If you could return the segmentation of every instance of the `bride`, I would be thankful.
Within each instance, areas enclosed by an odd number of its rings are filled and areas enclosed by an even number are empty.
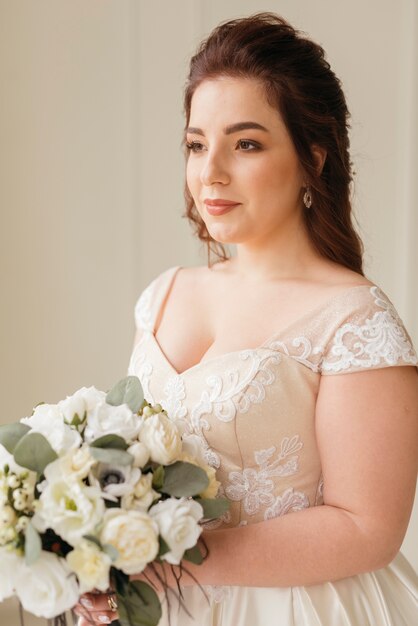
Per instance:
[[[173,609],[170,624],[182,626],[346,625],[409,626],[418,622],[418,578],[400,550],[413,506],[418,460],[418,359],[409,336],[391,300],[362,271],[362,244],[352,225],[350,197],[351,170],[348,133],[348,112],[344,94],[320,47],[273,13],[260,13],[220,24],[201,45],[192,59],[185,93],[186,213],[200,239],[208,246],[209,261],[207,267],[171,267],[159,275],[143,290],[136,307],[136,337],[128,373],[139,376],[149,402],[160,402],[170,416],[183,424],[185,435],[198,444],[207,461],[214,467],[231,508],[218,525],[210,523],[203,532],[210,553],[203,565],[189,568],[210,595],[208,603],[191,577],[182,577],[184,599],[191,616]],[[117,608],[102,595],[88,594],[80,600],[79,615],[87,608],[95,624],[117,620]],[[235,244],[236,256],[228,257],[222,244]],[[210,263],[210,251],[218,255],[217,263]],[[161,625],[169,623],[166,605]]]

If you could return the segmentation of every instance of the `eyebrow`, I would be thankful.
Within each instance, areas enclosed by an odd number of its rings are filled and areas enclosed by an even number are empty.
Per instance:
[[[255,129],[262,130],[266,132],[269,132],[267,128],[260,124],[256,122],[250,121],[241,122],[226,126],[224,129],[224,133],[227,135],[243,130],[250,129]],[[186,129],[186,133],[196,134],[204,136],[204,131],[200,128],[194,127],[190,127]]]

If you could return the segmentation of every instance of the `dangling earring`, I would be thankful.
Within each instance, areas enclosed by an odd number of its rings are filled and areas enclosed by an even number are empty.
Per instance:
[[[309,186],[306,186],[306,190],[303,196],[303,202],[306,208],[308,209],[311,207],[312,203],[312,197],[311,193],[310,188]]]

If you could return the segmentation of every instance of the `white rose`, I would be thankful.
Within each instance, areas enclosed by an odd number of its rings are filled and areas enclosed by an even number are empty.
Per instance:
[[[109,434],[116,434],[123,438],[128,442],[135,440],[140,430],[143,418],[132,412],[128,405],[124,404],[117,406],[112,406],[104,402],[104,403],[97,405],[93,411],[87,416],[87,425],[84,432],[84,438],[89,443],[100,437]]]
[[[81,436],[77,431],[66,424],[60,411],[57,405],[41,404],[36,407],[32,416],[20,419],[23,424],[30,426],[33,432],[37,432],[43,435],[47,439],[51,446],[58,455],[65,454],[68,450],[76,448],[81,444]]]
[[[80,448],[72,450],[54,462],[54,473],[57,472],[64,478],[66,477],[81,480],[86,478],[90,470],[97,462],[92,456],[88,445],[83,443]]]
[[[58,406],[63,415],[65,421],[70,425],[76,414],[77,414],[80,420],[84,421],[85,417],[96,409],[97,405],[104,403],[106,398],[106,393],[97,389],[93,386],[89,387],[90,388],[83,387],[70,396],[67,396],[66,399],[59,402]]]
[[[147,513],[131,510],[125,511],[118,508],[107,509],[104,519],[104,524],[101,533],[100,540],[102,544],[111,544],[118,552],[118,557],[113,565],[129,575],[141,572],[147,564],[154,560],[159,551],[158,532],[157,524],[153,521]]]
[[[100,522],[105,511],[105,507],[100,490],[95,487],[86,486],[80,481],[63,478],[59,476],[54,480],[54,462],[47,467],[45,472],[47,483],[42,491],[33,521],[34,526],[43,533],[47,528],[51,528],[66,541],[72,545],[76,545],[84,535],[93,533],[96,525]]]
[[[76,548],[67,554],[66,559],[69,566],[77,575],[80,587],[80,592],[83,593],[97,589],[103,592],[109,587],[109,572],[112,562],[110,557],[97,546],[93,541],[82,540]]]
[[[184,551],[195,546],[203,528],[198,523],[203,516],[203,508],[198,502],[184,498],[169,498],[169,499],[159,502],[149,510],[149,515],[157,522],[160,534],[171,549],[160,558],[172,564],[179,564],[184,554]]]
[[[36,562],[29,566],[23,561],[15,575],[15,584],[16,592],[24,609],[37,616],[50,619],[72,608],[77,602],[80,594],[76,580],[65,560],[50,552],[42,551],[40,556]]]
[[[14,594],[15,580],[20,568],[24,562],[24,559],[15,552],[6,548],[0,547],[0,602],[13,595]]]
[[[162,495],[152,489],[152,482],[153,476],[151,472],[141,476],[140,480],[134,485],[133,491],[123,496],[121,502],[122,509],[131,509],[143,511],[147,511],[153,502]]]
[[[134,466],[142,469],[148,462],[150,458],[150,453],[146,446],[141,441],[135,441],[127,450],[134,458],[133,464]]]
[[[182,450],[182,444],[180,434],[174,422],[169,419],[164,413],[158,413],[146,418],[141,429],[140,438],[150,452],[152,461],[165,465],[169,464],[177,460]]]

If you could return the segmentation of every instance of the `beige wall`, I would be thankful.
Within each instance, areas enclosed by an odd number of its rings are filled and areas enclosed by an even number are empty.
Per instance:
[[[188,59],[201,37],[220,21],[262,10],[276,10],[325,46],[332,66],[343,81],[352,114],[352,149],[357,175],[355,205],[367,251],[367,273],[393,300],[418,346],[418,292],[413,269],[417,266],[416,169],[418,159],[416,43],[417,33],[417,8],[414,0],[340,0],[287,0],[264,2],[252,0],[152,0],[0,0],[0,248],[2,305],[0,310],[2,422],[9,422],[29,413],[37,401],[57,401],[80,386],[93,384],[104,390],[125,374],[133,337],[133,306],[139,291],[154,275],[173,264],[203,264],[206,259],[182,218],[184,169],[180,146],[182,127],[182,91]],[[418,570],[417,536],[418,504],[402,549]]]

